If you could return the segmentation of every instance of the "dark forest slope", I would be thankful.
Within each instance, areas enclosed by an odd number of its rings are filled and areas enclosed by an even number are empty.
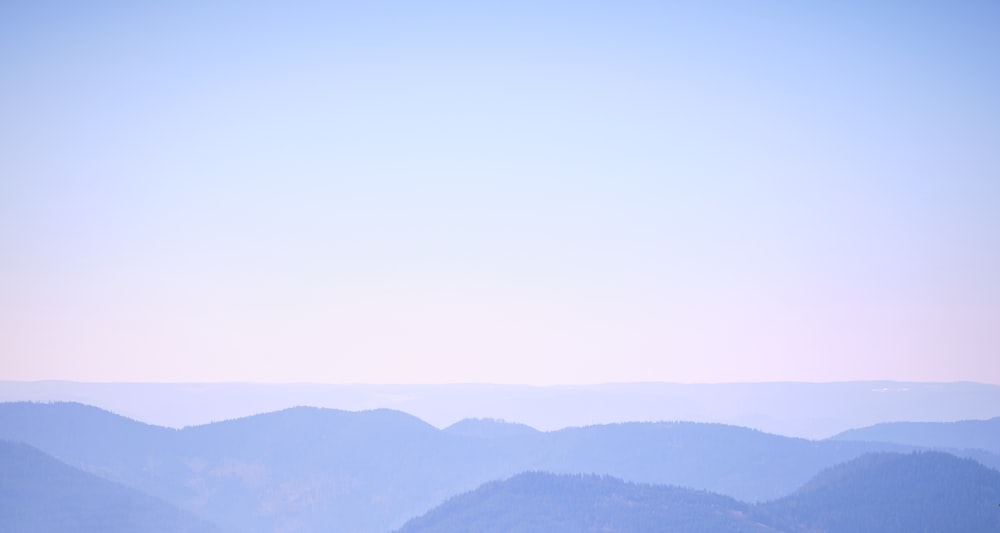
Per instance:
[[[975,461],[937,452],[906,454],[870,454],[824,471],[794,494],[763,506],[783,527],[807,526],[806,530],[833,533],[862,531],[871,533],[952,532],[1000,532],[1000,472],[985,467]]]
[[[641,532],[650,531],[706,532],[875,533],[955,533],[1000,531],[1000,473],[972,461],[941,453],[927,452],[911,454],[870,454],[824,471],[791,496],[766,504],[752,505],[706,492],[659,485],[634,484],[607,477],[529,473],[486,485],[455,498],[406,524],[398,533],[513,532]]]
[[[521,474],[507,480],[489,483],[476,490],[456,497],[428,513],[407,523],[398,533],[452,533],[474,531],[484,533],[563,533],[592,531],[637,533],[670,531],[681,533],[741,532],[762,533],[774,530],[749,518],[751,507],[734,499],[705,492],[666,486],[635,484],[608,477],[552,474],[533,472]]]

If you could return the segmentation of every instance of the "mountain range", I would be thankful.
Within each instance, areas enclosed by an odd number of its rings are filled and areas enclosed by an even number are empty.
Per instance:
[[[885,443],[839,438],[818,441],[786,437],[728,425],[684,422],[624,423],[539,431],[524,425],[484,419],[462,421],[441,430],[411,415],[387,409],[357,412],[301,407],[180,429],[150,425],[79,403],[0,403],[0,439],[24,443],[76,470],[142,493],[232,532],[275,531],[324,531],[381,532],[395,528],[453,496],[526,471],[543,471],[555,474],[612,476],[626,483],[665,485],[708,492],[746,504],[781,500],[809,483],[817,472],[874,452],[912,452],[920,447],[903,442]],[[948,441],[949,449],[995,467],[1000,461],[995,453],[983,450],[958,451],[980,442]]]
[[[850,429],[891,421],[931,422],[982,419],[997,416],[996,406],[1000,404],[1000,385],[967,382],[937,383],[874,381],[818,383],[791,382],[692,384],[668,383],[623,383],[539,386],[487,384],[391,385],[288,383],[89,383],[64,381],[0,381],[0,401],[71,401],[92,405],[157,425],[180,428],[305,405],[355,411],[388,408],[412,414],[441,429],[466,418],[485,417],[517,421],[545,431],[616,422],[678,420],[720,423],[758,429],[766,432],[812,439],[826,438]]]

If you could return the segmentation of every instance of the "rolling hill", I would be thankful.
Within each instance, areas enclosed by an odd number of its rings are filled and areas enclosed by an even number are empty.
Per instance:
[[[232,531],[386,531],[458,494],[490,481],[529,471],[606,475],[637,483],[674,485],[716,493],[747,502],[773,500],[793,492],[821,470],[874,451],[909,451],[914,448],[895,444],[846,441],[815,441],[784,437],[733,426],[684,422],[608,424],[546,432],[493,420],[471,420],[440,430],[409,414],[388,410],[352,412],[308,407],[295,408],[177,430],[152,426],[84,405],[65,403],[0,403],[0,439],[25,442],[73,466],[162,499]]]
[[[897,422],[883,423],[846,431],[833,436],[830,440],[853,441],[866,441],[895,443],[930,448],[960,450],[971,449],[979,449],[1000,455],[1000,416],[986,420],[970,420],[954,422]]]
[[[61,381],[16,382],[0,380],[0,401],[73,401],[95,406],[158,425],[178,428],[237,418],[304,405],[359,411],[382,407],[410,413],[440,428],[470,417],[484,417],[519,421],[546,432],[563,428],[631,421],[683,420],[721,423],[754,428],[770,433],[814,439],[825,438],[845,430],[890,421],[947,421],[988,418],[999,415],[1000,385],[964,382],[934,383],[879,381],[816,383],[789,382],[694,384],[664,383],[612,383],[597,385],[537,386],[476,384],[427,385],[368,385],[241,383],[88,383]]]
[[[899,533],[955,533],[1000,531],[1000,473],[974,462],[939,452],[904,454],[888,453],[868,454],[821,472],[794,494],[769,503],[752,505],[712,493],[668,486],[630,483],[607,477],[553,474],[533,472],[486,484],[473,491],[455,497],[427,513],[408,522],[398,533],[519,532],[533,533],[608,532],[672,532]]]
[[[0,441],[0,531],[11,533],[48,533],[58,531],[72,531],[78,533],[210,533],[219,531],[216,527],[190,513],[184,512],[156,498],[69,466],[25,444]]]
[[[723,531],[737,533],[767,533],[775,530],[751,518],[752,507],[734,499],[706,492],[661,485],[635,484],[608,477],[528,472],[505,480],[488,483],[473,491],[455,497],[429,512],[408,522],[398,533],[441,533],[462,532],[501,533],[624,532],[637,533],[670,531],[680,533],[707,533]]]
[[[762,506],[779,524],[791,530],[818,531],[833,533],[860,531],[875,533],[934,532],[1000,532],[1000,473],[974,461],[939,452],[924,452],[907,454],[880,453],[867,455],[823,471],[795,493]]]

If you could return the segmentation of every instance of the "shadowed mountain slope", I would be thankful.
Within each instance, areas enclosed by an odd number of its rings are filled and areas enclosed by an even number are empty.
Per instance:
[[[398,533],[444,533],[459,532],[506,533],[510,532],[541,533],[584,532],[588,531],[637,533],[670,531],[681,533],[741,532],[763,533],[775,530],[748,517],[752,507],[725,496],[674,487],[629,483],[609,477],[566,475],[532,472],[518,475],[506,480],[489,483],[471,492],[457,496],[426,514],[407,523]]]
[[[824,471],[792,495],[762,506],[785,529],[836,533],[861,531],[873,533],[891,533],[1000,532],[1000,472],[983,466],[975,461],[937,452],[923,452],[908,454],[869,454]]]
[[[219,531],[216,527],[189,513],[184,512],[158,499],[69,466],[27,445],[0,440],[0,531],[11,533],[48,533],[58,531],[72,531],[78,533],[207,533]]]

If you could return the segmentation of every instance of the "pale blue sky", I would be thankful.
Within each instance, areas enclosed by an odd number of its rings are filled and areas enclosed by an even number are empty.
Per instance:
[[[116,381],[299,381],[391,383],[491,382],[536,384],[623,381],[687,382],[880,379],[1000,382],[1000,34],[1000,6],[992,2],[840,2],[825,6],[788,2],[219,2],[32,2],[0,5],[0,378]]]

